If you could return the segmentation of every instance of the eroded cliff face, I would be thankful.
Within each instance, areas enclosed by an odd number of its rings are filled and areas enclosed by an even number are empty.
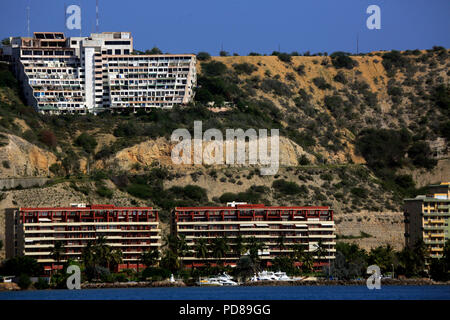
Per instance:
[[[3,134],[3,145],[0,149],[0,178],[16,177],[47,176],[49,173],[48,168],[57,161],[56,156],[52,153],[42,149],[17,136],[10,134]]]
[[[171,159],[172,150],[176,147],[177,143],[169,141],[163,138],[159,138],[155,140],[149,140],[128,148],[123,149],[111,157],[105,160],[100,160],[95,163],[95,167],[99,169],[105,169],[128,170],[134,169],[138,165],[143,167],[154,165],[155,162],[161,165],[182,169],[187,166],[191,167],[191,165],[183,164],[175,164]],[[284,137],[279,137],[279,155],[278,160],[280,166],[297,166],[299,163],[299,158],[303,155],[312,163],[316,162],[315,156],[306,152],[303,148],[291,140]],[[216,160],[220,160],[220,154],[222,154],[222,162],[225,163],[227,152],[226,140],[215,147],[211,142],[202,142],[202,165],[220,166]],[[268,152],[269,159],[271,149],[270,138],[260,138],[255,142],[259,145],[262,144],[268,146]],[[190,164],[194,164],[194,140],[191,140]],[[246,164],[248,164],[249,144],[248,139],[245,144]],[[189,156],[181,151],[177,154],[183,159],[188,160]],[[234,150],[237,151],[237,144],[235,141]]]

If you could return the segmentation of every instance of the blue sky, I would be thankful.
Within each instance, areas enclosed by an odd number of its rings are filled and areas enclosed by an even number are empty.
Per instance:
[[[194,53],[205,50],[216,56],[223,45],[223,49],[231,53],[247,54],[252,51],[269,54],[279,48],[284,52],[328,52],[341,51],[356,52],[356,38],[359,33],[359,52],[379,50],[427,49],[436,44],[450,48],[450,0],[444,0],[290,0],[228,0],[224,1],[212,0],[162,0],[158,1],[146,0],[100,0],[100,31],[131,31],[136,49],[144,50],[157,45],[163,52],[180,53]],[[30,26],[31,32],[40,31],[63,31],[69,36],[79,35],[79,31],[65,31],[64,5],[81,4],[83,35],[87,35],[95,30],[95,0],[1,0],[0,21],[0,39],[9,36],[27,36],[26,6],[30,6],[31,22]],[[370,16],[366,12],[367,7],[373,4],[381,7],[381,30],[369,30],[366,26],[366,19]]]

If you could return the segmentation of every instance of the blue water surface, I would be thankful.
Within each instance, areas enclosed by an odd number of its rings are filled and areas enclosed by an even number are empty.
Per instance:
[[[173,288],[138,288],[62,290],[21,291],[7,292],[0,292],[0,300],[450,300],[450,286],[383,286],[378,290],[370,290],[365,286],[271,286],[249,287],[241,286],[239,287],[195,287]]]

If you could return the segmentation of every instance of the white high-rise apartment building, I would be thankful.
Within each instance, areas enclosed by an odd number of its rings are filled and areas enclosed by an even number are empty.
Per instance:
[[[170,108],[175,105],[188,103],[193,98],[193,90],[196,84],[196,57],[192,54],[164,54],[152,55],[134,54],[131,32],[108,32],[92,34],[88,37],[74,37],[66,38],[62,32],[35,32],[33,38],[19,37],[10,39],[10,45],[4,47],[4,54],[10,55],[10,59],[13,63],[16,75],[22,85],[27,102],[40,112],[53,114],[74,113],[96,113],[107,110],[121,111],[127,109],[134,112],[139,109]]]

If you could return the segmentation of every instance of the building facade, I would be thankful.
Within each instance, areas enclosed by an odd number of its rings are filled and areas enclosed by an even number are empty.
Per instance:
[[[198,239],[203,238],[210,242],[219,237],[226,237],[233,248],[233,240],[240,235],[245,240],[254,237],[265,245],[265,249],[259,253],[259,258],[269,266],[274,258],[281,255],[288,255],[293,252],[293,244],[304,245],[304,252],[315,252],[320,241],[326,253],[320,257],[314,255],[316,268],[329,264],[331,260],[335,258],[335,227],[333,219],[333,211],[328,207],[267,207],[263,205],[235,204],[227,207],[178,207],[173,210],[171,230],[173,234],[185,236],[189,252],[182,258],[184,265],[191,267],[201,266],[209,263],[213,266],[217,260],[211,253],[206,259],[198,257],[195,249]],[[241,256],[231,249],[220,261],[225,265],[235,266]],[[280,245],[280,238],[283,238],[283,246]]]
[[[405,243],[407,247],[412,248],[419,241],[423,240],[428,249],[431,258],[441,258],[443,255],[443,251],[445,243],[449,238],[450,229],[449,225],[450,219],[450,182],[442,182],[444,183],[428,186],[428,195],[419,195],[411,199],[405,199],[404,207],[405,225]]]
[[[139,269],[145,267],[140,263],[141,253],[155,248],[159,250],[161,243],[161,233],[158,216],[158,211],[148,207],[116,207],[112,205],[88,205],[78,204],[70,207],[48,208],[20,208],[15,210],[7,226],[7,258],[24,255],[35,258],[37,262],[43,265],[45,271],[62,268],[61,265],[69,259],[80,260],[83,248],[91,241],[92,242],[102,236],[106,239],[106,244],[115,249],[121,250],[123,261],[118,267],[119,270],[126,268]],[[62,242],[63,247],[60,261],[55,261],[52,256],[52,250],[56,241]]]
[[[64,34],[59,32],[36,32],[32,38],[20,37],[10,39],[10,44],[4,47],[4,53],[13,64],[16,76],[22,85],[25,98],[38,112],[54,114],[75,113],[97,113],[108,110],[113,111],[129,110],[134,112],[140,109],[147,110],[154,108],[170,108],[176,105],[186,104],[192,99],[196,82],[196,56],[192,54],[168,54],[150,55],[136,54],[133,50],[133,39],[130,32],[108,32],[92,34],[88,37],[74,37],[66,38]]]

